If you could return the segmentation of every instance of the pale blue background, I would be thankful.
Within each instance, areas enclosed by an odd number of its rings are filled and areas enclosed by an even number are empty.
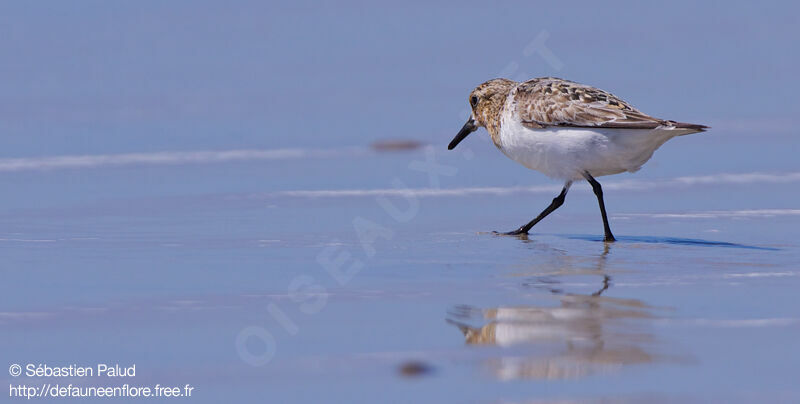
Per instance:
[[[594,268],[602,252],[596,202],[583,184],[576,185],[564,208],[536,228],[543,233],[528,243],[476,233],[514,228],[537,213],[553,197],[546,193],[423,198],[419,214],[406,225],[391,221],[371,197],[313,199],[273,195],[275,191],[391,188],[394,177],[415,188],[428,187],[428,177],[407,167],[425,153],[371,154],[368,145],[386,139],[413,139],[434,147],[438,161],[456,168],[458,174],[440,179],[442,187],[558,185],[505,159],[478,131],[450,154],[443,149],[464,122],[467,93],[482,81],[504,74],[516,79],[552,75],[599,86],[658,117],[711,125],[712,131],[668,142],[639,174],[603,179],[603,183],[666,181],[682,176],[759,173],[780,177],[799,172],[796,121],[800,103],[797,5],[789,2],[456,2],[452,3],[128,1],[0,2],[0,164],[6,159],[171,151],[363,148],[364,155],[197,164],[102,166],[98,168],[0,171],[0,258],[0,370],[11,363],[138,363],[137,384],[193,383],[197,402],[241,401],[494,402],[498,400],[581,399],[776,401],[797,399],[798,349],[798,216],[693,219],[655,219],[647,214],[798,208],[797,181],[707,185],[607,192],[606,200],[619,243],[612,248],[604,271],[614,280],[605,296],[639,300],[658,309],[634,326],[648,329],[661,360],[568,381],[519,380],[504,383],[485,370],[485,360],[549,350],[537,345],[508,349],[470,347],[445,319],[456,304],[485,308],[534,305],[551,294],[528,286],[546,276],[570,293],[587,294],[599,288]],[[359,215],[391,228],[396,237],[379,243],[365,270],[344,287],[337,286],[314,261],[321,248],[335,242],[362,256],[351,221]],[[240,361],[233,344],[242,327],[264,326],[279,340],[275,361],[256,369]],[[312,275],[332,293],[324,312],[307,317],[286,299],[286,287],[297,274]],[[425,359],[436,371],[413,382],[398,376],[397,366],[410,359]],[[276,301],[299,326],[298,335],[288,335],[264,309]],[[523,50],[543,33],[559,65]],[[789,319],[785,325],[758,327],[720,326],[722,321]],[[673,238],[738,244],[732,247],[674,243]]]
[[[478,83],[501,74],[512,62],[520,65],[511,77],[557,75],[611,90],[646,111],[672,118],[746,129],[761,138],[768,136],[761,127],[787,129],[798,109],[798,53],[793,51],[797,33],[797,8],[790,2],[673,2],[656,5],[637,2],[472,2],[420,4],[337,2],[77,1],[78,2],[4,2],[0,7],[0,73],[3,79],[0,151],[7,157],[201,148],[336,146],[392,137],[415,138],[441,144],[452,132],[466,104],[466,93]],[[523,56],[523,49],[543,31],[549,34],[547,45],[564,64],[557,71],[537,55]]]

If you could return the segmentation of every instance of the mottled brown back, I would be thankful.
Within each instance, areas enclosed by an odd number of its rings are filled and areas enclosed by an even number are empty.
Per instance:
[[[692,129],[701,131],[707,127],[701,125],[682,123],[656,118],[643,113],[619,98],[607,92],[590,86],[552,77],[533,79],[520,84],[512,94],[516,103],[517,111],[524,125],[533,128],[541,128],[552,126],[593,127],[640,129],[651,129],[661,126]]]

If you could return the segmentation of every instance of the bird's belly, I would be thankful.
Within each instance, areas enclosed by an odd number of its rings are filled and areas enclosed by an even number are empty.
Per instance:
[[[550,177],[565,180],[574,180],[583,178],[583,173],[587,171],[594,176],[610,175],[627,171],[636,171],[651,157],[653,152],[667,140],[680,133],[657,129],[614,129],[564,128],[530,129],[519,124],[507,126],[501,129],[496,145],[505,155],[526,167],[539,171]]]

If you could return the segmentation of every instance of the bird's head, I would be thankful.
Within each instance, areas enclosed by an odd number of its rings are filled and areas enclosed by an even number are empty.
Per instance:
[[[449,151],[453,149],[465,138],[480,127],[485,127],[493,137],[499,132],[500,122],[500,116],[508,94],[517,82],[502,78],[496,78],[483,83],[474,89],[469,95],[468,100],[471,110],[471,116],[448,146]]]

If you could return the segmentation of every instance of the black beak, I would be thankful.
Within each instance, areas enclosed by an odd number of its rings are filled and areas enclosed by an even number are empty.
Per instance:
[[[465,138],[471,133],[478,129],[474,121],[471,117],[464,125],[455,137],[448,146],[448,150],[452,150],[454,148]]]

